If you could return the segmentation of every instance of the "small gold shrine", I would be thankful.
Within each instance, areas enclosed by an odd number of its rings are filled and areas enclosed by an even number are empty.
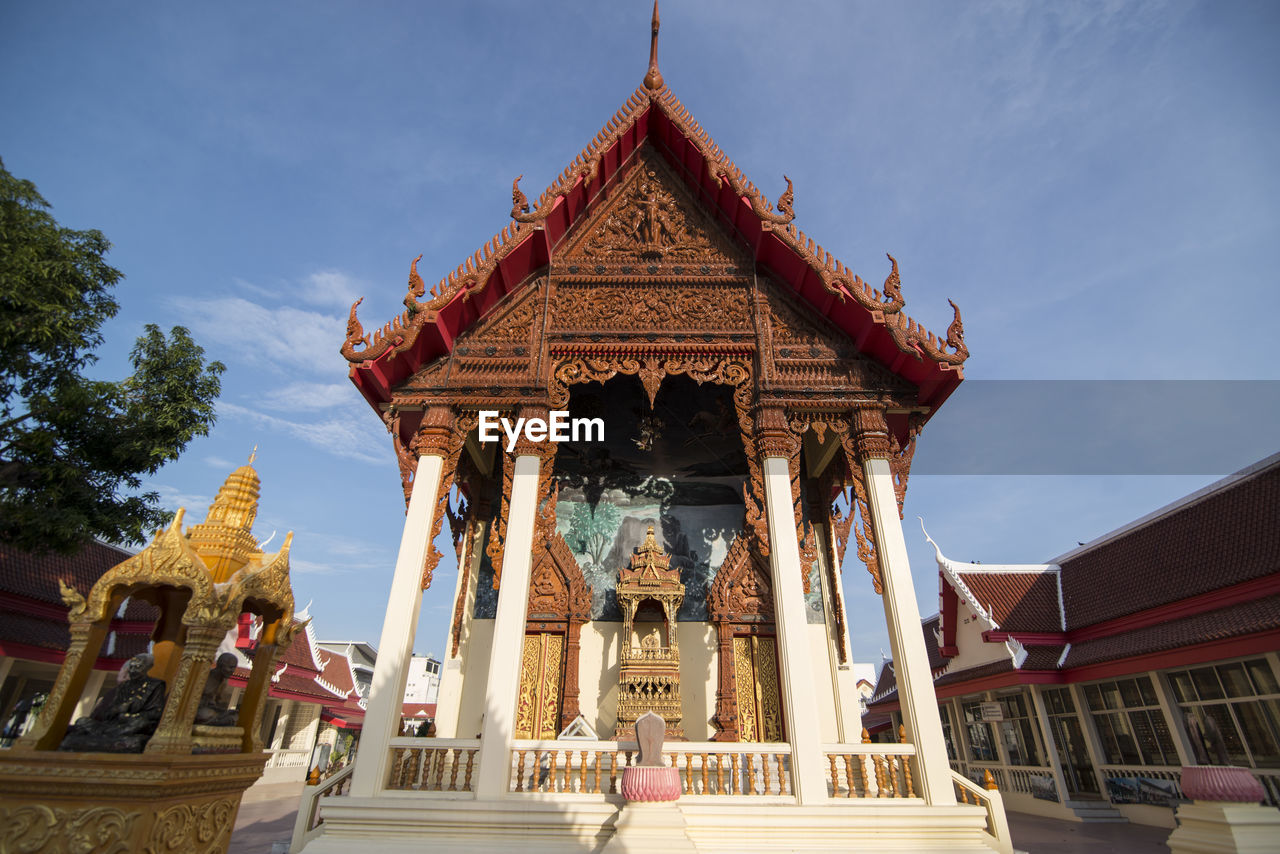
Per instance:
[[[616,587],[617,599],[624,616],[619,669],[620,686],[615,734],[618,739],[635,739],[635,721],[647,711],[653,711],[666,721],[666,739],[683,739],[678,636],[676,617],[685,592],[678,569],[670,569],[670,557],[657,545],[654,528],[651,524],[644,540],[631,557],[629,568],[622,569]],[[636,615],[641,617],[643,635],[637,644]],[[643,624],[660,615],[662,627],[647,627]]]
[[[259,739],[261,717],[276,657],[289,645],[297,631],[289,572],[290,532],[278,553],[264,554],[251,534],[261,482],[251,464],[236,469],[222,486],[204,522],[182,534],[183,509],[146,549],[107,571],[85,595],[61,582],[63,599],[69,608],[71,644],[37,724],[11,750],[0,752],[0,851],[80,851],[84,839],[93,839],[93,850],[221,854],[226,851],[243,791],[260,776],[267,758]],[[150,656],[139,656],[128,677],[74,728],[71,718],[124,599],[138,598],[159,608]],[[217,649],[245,612],[260,617],[263,628],[252,654],[252,669],[237,712],[224,712],[227,725],[208,726],[196,724]],[[155,662],[147,672],[145,658]]]

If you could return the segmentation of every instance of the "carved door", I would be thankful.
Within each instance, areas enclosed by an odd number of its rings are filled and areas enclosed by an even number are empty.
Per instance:
[[[746,742],[780,742],[784,740],[777,661],[776,639],[762,636],[734,637],[734,666],[739,718],[739,739]]]
[[[523,650],[522,663],[514,737],[518,739],[554,739],[559,734],[560,702],[563,685],[564,635],[551,633],[526,634]]]

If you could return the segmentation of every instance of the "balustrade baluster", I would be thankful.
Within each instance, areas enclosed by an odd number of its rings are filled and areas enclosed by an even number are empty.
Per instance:
[[[902,756],[902,763],[905,779],[906,797],[915,797],[910,768],[910,757]]]
[[[836,758],[836,754],[828,754],[831,785],[831,790],[830,797],[838,797],[840,793],[839,776],[837,768]]]
[[[772,784],[769,761],[769,754],[759,754],[762,762],[763,776],[763,789],[762,794],[766,795],[770,794]]]
[[[885,779],[884,757],[880,755],[875,755],[874,758],[877,789],[877,797],[888,797]]]
[[[594,794],[600,794],[601,764],[603,760],[603,751],[596,751],[594,758],[594,782],[592,792]]]
[[[443,791],[443,779],[448,752],[448,749],[438,749],[433,751],[435,764],[435,776],[432,790],[437,791]]]
[[[689,794],[695,793],[695,786],[693,776],[692,754],[685,752],[685,786],[684,793]]]
[[[515,792],[524,792],[524,764],[526,753],[525,749],[517,750],[517,758],[516,781]],[[468,784],[470,779],[470,767],[468,767],[468,774],[467,778]]]
[[[701,753],[701,760],[702,794],[710,794],[709,785],[708,753]]]
[[[472,776],[474,759],[478,749],[473,748],[468,751],[467,765],[465,771],[464,788],[463,790],[468,792],[472,791]]]
[[[550,753],[550,771],[548,777],[548,791],[555,793],[559,791],[558,784],[558,768],[559,750],[552,750]]]
[[[848,789],[848,794],[845,796],[851,798],[858,796],[855,790],[855,779],[853,765],[855,761],[861,766],[860,758],[855,755],[844,755],[843,758],[846,782]]]
[[[460,765],[459,760],[459,754],[457,748],[451,748],[452,753],[450,765],[450,774],[449,791],[457,791],[457,779]]]
[[[786,765],[790,757],[786,754],[774,754],[776,760],[778,765],[779,785],[779,794],[784,796],[788,794],[789,770]]]
[[[716,761],[716,781],[717,785],[716,794],[724,794],[725,787],[723,774],[724,758],[723,754],[713,754]]]
[[[741,795],[740,771],[739,768],[740,758],[739,754],[735,753],[731,755],[731,770],[730,793],[736,792]]]
[[[588,765],[587,761],[588,751],[581,749],[580,754],[581,763],[579,783],[579,792],[583,793],[587,793],[587,775]]]

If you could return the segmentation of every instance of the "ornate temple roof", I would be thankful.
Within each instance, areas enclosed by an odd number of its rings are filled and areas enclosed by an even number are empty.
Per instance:
[[[827,318],[854,342],[859,351],[875,359],[918,388],[918,405],[936,409],[959,384],[968,354],[958,307],[946,335],[934,335],[904,313],[897,262],[890,256],[891,270],[881,290],[872,287],[795,225],[791,180],[775,206],[730,160],[664,82],[656,61],[658,18],[655,4],[649,68],[642,85],[532,205],[514,181],[511,222],[428,291],[412,262],[404,312],[367,336],[356,314],[360,299],[351,307],[346,338],[341,351],[351,364],[350,377],[376,411],[391,400],[391,390],[424,366],[451,352],[456,339],[509,295],[521,289],[535,272],[548,266],[572,230],[616,188],[620,174],[643,145],[660,152],[694,196],[741,245],[744,255],[773,273],[816,313]]]

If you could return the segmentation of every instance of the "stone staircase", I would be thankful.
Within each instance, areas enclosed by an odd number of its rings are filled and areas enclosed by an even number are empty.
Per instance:
[[[1087,823],[1128,823],[1128,819],[1107,801],[1103,800],[1067,800],[1064,805],[1073,811],[1080,821]]]

